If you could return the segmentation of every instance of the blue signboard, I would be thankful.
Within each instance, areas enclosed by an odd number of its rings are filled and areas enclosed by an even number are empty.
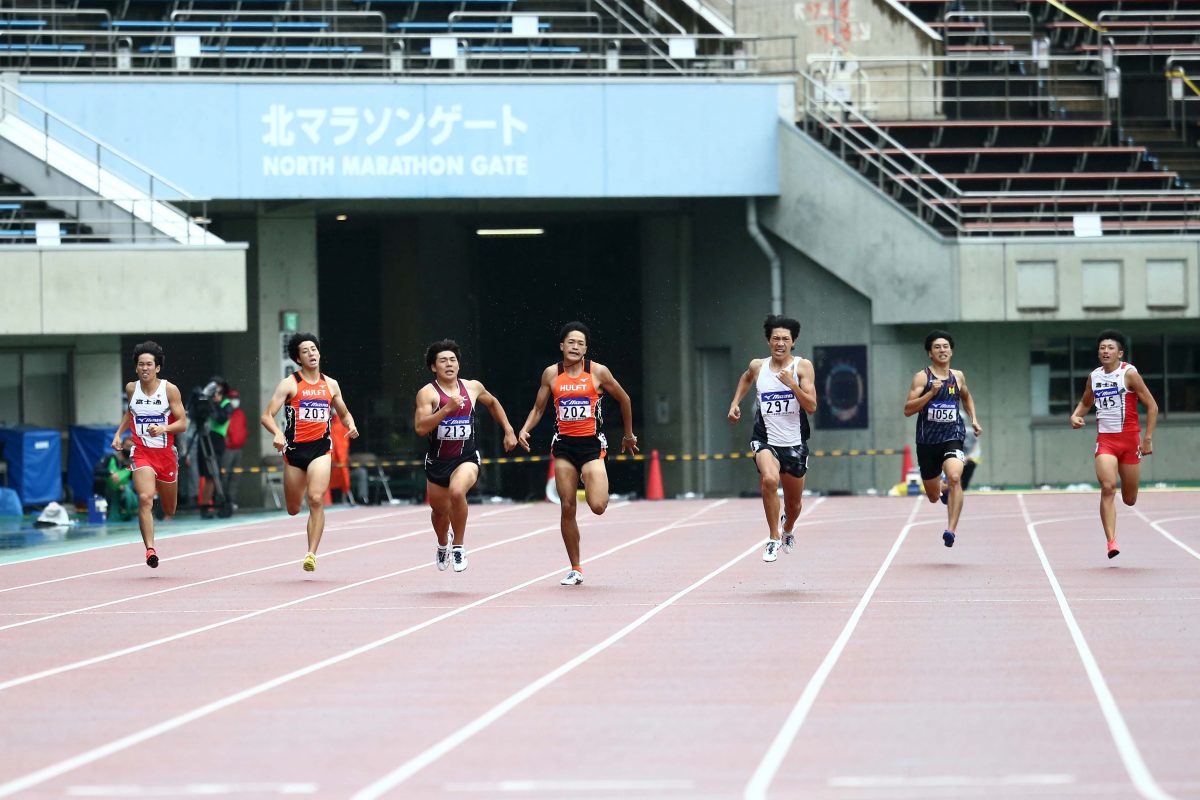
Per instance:
[[[781,84],[766,81],[465,84],[461,83],[133,82],[21,82],[21,90],[96,137],[197,196],[226,199],[345,198],[423,198],[764,196],[778,193],[777,130]]]

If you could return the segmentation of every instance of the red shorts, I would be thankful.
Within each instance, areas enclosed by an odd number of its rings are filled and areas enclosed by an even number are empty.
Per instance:
[[[134,471],[145,468],[153,469],[157,481],[167,483],[174,483],[177,479],[177,456],[174,448],[149,448],[135,445],[131,455]]]
[[[1098,433],[1095,455],[1110,455],[1115,456],[1120,464],[1135,465],[1141,462],[1140,437],[1140,431],[1135,430],[1119,433]]]

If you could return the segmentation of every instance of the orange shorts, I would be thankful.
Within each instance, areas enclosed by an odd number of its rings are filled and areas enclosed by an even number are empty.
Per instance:
[[[174,448],[149,448],[141,446],[134,446],[131,456],[134,471],[148,467],[153,470],[157,481],[167,483],[174,483],[177,479],[177,456]]]
[[[1129,431],[1120,433],[1101,433],[1097,435],[1095,455],[1110,455],[1115,456],[1120,464],[1132,465],[1140,463],[1142,457],[1140,447],[1140,431]]]

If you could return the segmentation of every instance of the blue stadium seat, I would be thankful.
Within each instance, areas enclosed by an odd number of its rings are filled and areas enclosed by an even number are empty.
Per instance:
[[[235,53],[239,54],[254,53],[286,53],[327,54],[346,54],[363,52],[363,47],[358,45],[335,46],[299,45],[231,45],[223,47],[212,45],[204,45],[200,48],[202,53]],[[139,48],[139,52],[148,53],[172,53],[174,49],[172,45],[147,45]]]
[[[81,52],[85,50],[85,45],[81,44],[38,44],[22,43],[16,44],[0,43],[0,50],[11,52],[32,51],[55,52]]]
[[[40,28],[44,27],[48,24],[46,20],[30,19],[5,19],[0,21],[0,28]]]
[[[324,30],[329,28],[329,23],[322,21],[307,21],[279,22],[268,20],[205,21],[187,20],[183,21],[159,20],[115,20],[110,23],[105,23],[105,27],[116,29],[164,30],[217,30],[221,29],[238,30]]]
[[[511,22],[460,21],[452,22],[410,21],[391,23],[387,26],[389,30],[445,31],[488,31],[492,30],[509,31],[513,28]],[[539,30],[549,30],[551,26],[549,22],[539,22]]]

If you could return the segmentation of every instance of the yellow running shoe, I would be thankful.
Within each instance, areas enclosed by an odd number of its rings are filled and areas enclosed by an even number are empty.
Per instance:
[[[307,572],[314,572],[316,567],[316,556],[312,553],[308,553],[302,562],[303,570]]]

